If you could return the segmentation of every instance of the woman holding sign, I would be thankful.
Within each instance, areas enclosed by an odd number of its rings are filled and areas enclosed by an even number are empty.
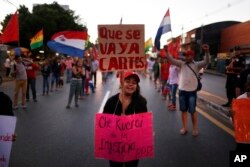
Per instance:
[[[139,76],[134,72],[130,71],[126,71],[128,72],[125,72],[121,80],[121,92],[109,98],[104,107],[104,109],[103,113],[106,113],[113,114],[121,116],[122,115],[129,115],[139,113],[147,112],[147,102],[145,98],[140,94],[140,88],[139,84],[140,80]],[[124,167],[122,166],[129,167],[137,167],[139,160],[137,159],[138,160],[134,160],[126,162],[116,162],[111,160],[109,161],[110,165],[110,167]]]

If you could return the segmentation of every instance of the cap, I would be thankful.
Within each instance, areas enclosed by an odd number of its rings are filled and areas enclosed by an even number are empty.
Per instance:
[[[189,50],[185,52],[184,51],[183,56],[194,56],[194,52],[191,50]]]
[[[136,80],[138,84],[140,81],[140,79],[137,73],[132,71],[126,71],[124,74],[124,79],[131,77],[134,77]]]

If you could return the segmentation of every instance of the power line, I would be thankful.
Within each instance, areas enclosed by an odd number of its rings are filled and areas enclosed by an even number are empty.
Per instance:
[[[13,6],[17,9],[19,8],[14,4],[8,0],[3,0],[5,1]]]
[[[188,24],[191,24],[195,22],[201,21],[206,18],[208,18],[214,15],[218,14],[222,12],[226,12],[224,11],[230,8],[232,8],[237,5],[243,2],[244,1],[246,0],[235,0],[230,2],[229,2],[226,4],[222,6],[221,7],[214,10],[210,12],[204,13],[206,14],[202,16],[193,20],[191,20],[181,25],[182,27]]]

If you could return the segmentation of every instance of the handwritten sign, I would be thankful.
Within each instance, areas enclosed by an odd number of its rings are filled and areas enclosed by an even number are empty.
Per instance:
[[[235,138],[237,142],[249,143],[250,141],[250,114],[249,110],[250,106],[250,99],[234,99],[232,105],[232,109],[234,113],[234,122],[235,134]]]
[[[123,116],[118,116],[111,114],[102,114],[100,113],[96,114],[95,127],[95,154],[96,158],[103,158],[119,162],[125,162],[142,158],[150,157],[154,157],[153,135],[152,120],[152,112],[148,112],[146,113],[138,114]]]
[[[0,116],[0,167],[8,167],[9,165],[9,159],[12,145],[13,135],[15,130],[16,122],[16,117],[10,116]]]
[[[99,66],[101,71],[134,70],[144,70],[146,65],[146,60],[144,52],[144,25],[98,25],[98,31],[99,53]]]

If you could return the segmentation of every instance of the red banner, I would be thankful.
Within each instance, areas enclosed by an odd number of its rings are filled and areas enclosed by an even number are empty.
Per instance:
[[[236,139],[237,142],[241,142],[245,143],[246,142],[250,142],[250,109],[250,99],[235,99],[237,100],[233,100],[232,107],[234,118],[235,140]]]
[[[103,158],[119,162],[125,162],[142,158],[150,157],[154,157],[153,135],[152,118],[152,112],[146,112],[146,113],[130,115],[123,116],[119,116],[111,114],[99,114],[101,113],[96,114],[95,127],[95,158]]]

